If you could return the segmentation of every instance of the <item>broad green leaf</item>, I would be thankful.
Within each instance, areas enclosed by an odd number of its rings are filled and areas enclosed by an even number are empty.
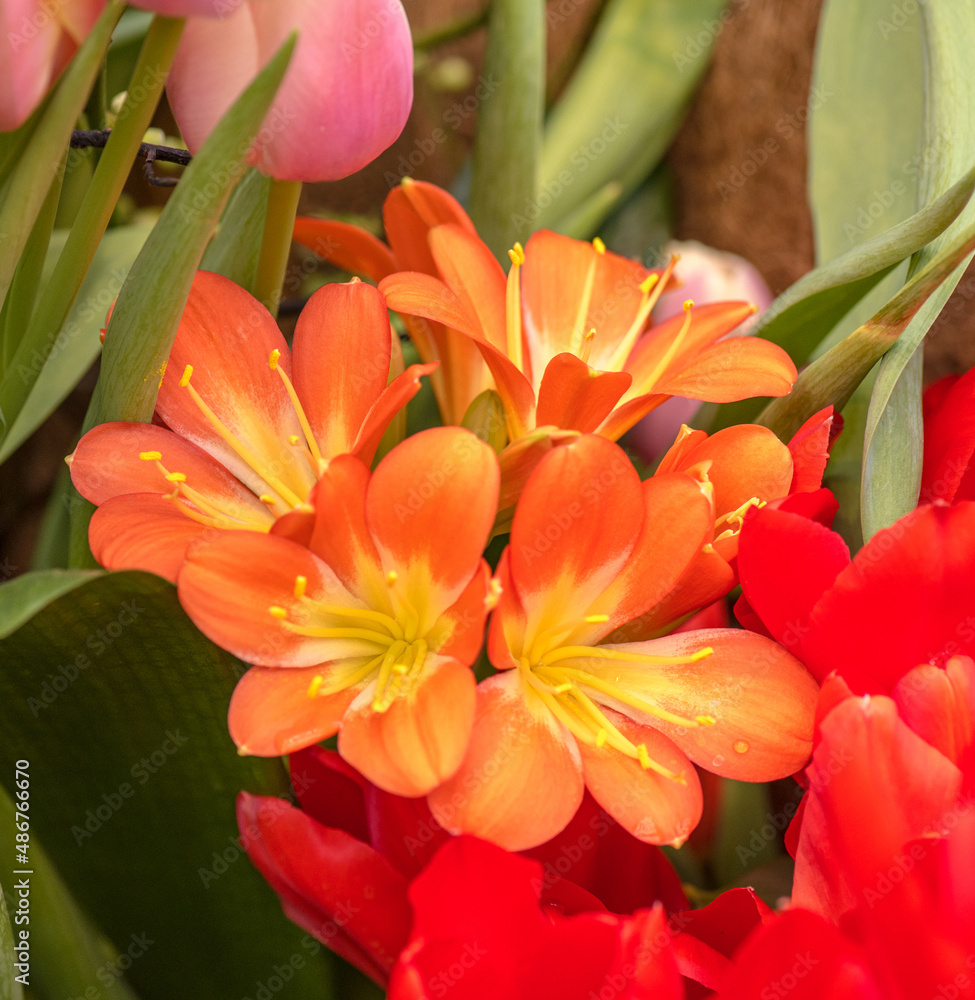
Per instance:
[[[270,179],[251,167],[237,187],[227,205],[214,237],[207,247],[200,265],[202,269],[220,273],[253,293],[267,206]]]
[[[110,308],[132,264],[152,228],[152,221],[140,221],[131,225],[108,230],[104,235],[69,315],[47,357],[39,355],[29,360],[40,372],[27,399],[0,448],[0,462],[5,461],[63,401],[95,361],[101,351],[100,334]],[[63,247],[67,234],[63,231],[55,231],[48,256],[48,271]]]
[[[108,46],[112,31],[125,7],[121,0],[109,0],[95,25],[61,78],[49,102],[18,159],[9,179],[0,213],[0,297],[4,297],[35,220],[57,174],[72,130],[85,104]]]
[[[104,575],[104,570],[53,570],[49,572],[24,574],[0,586],[3,604],[0,614],[0,639],[5,639],[55,600],[89,582]]]
[[[810,364],[800,375],[790,395],[772,401],[758,417],[757,422],[772,429],[783,440],[788,440],[810,415],[829,404],[841,411],[855,390],[874,366],[894,345],[920,309],[975,247],[975,225],[959,236],[906,285],[873,317],[825,354]]]
[[[21,1000],[23,993],[21,982],[16,977],[21,974],[15,967],[14,935],[4,899],[0,893],[0,1000]]]
[[[506,263],[506,254],[516,241],[526,239],[529,233],[515,221],[535,196],[545,94],[545,0],[493,0],[490,8],[488,42],[484,68],[484,87],[490,91],[480,105],[475,143],[469,210],[481,236],[499,259]]]
[[[778,297],[760,318],[753,333],[785,348],[798,366],[805,364],[820,341],[884,278],[900,263],[940,235],[957,217],[967,204],[975,187],[975,167],[956,184],[926,208],[888,230],[868,239],[802,277]],[[761,408],[763,400],[744,400],[722,406],[712,429],[750,421]]]
[[[30,954],[30,983],[32,994],[45,998],[82,997],[94,987],[102,1000],[137,1000],[125,980],[114,975],[119,955],[95,929],[74,900],[40,842],[39,837],[31,829],[29,850]],[[0,834],[7,843],[13,843],[16,831],[14,802],[0,786]],[[12,899],[14,882],[21,877],[7,869],[1,869],[0,878],[5,893]]]
[[[153,21],[141,51],[129,94],[113,128],[74,220],[50,280],[18,342],[11,364],[0,387],[0,403],[8,424],[0,433],[4,438],[9,431],[9,426],[23,407],[40,371],[32,361],[47,356],[65,323],[117,203],[145,133],[157,106],[184,24],[181,19],[157,17]]]
[[[609,0],[583,57],[546,124],[541,153],[537,192],[517,209],[521,237],[538,228],[557,228],[612,181],[622,184],[621,198],[635,190],[659,163],[677,131],[694,88],[708,64],[713,43],[734,11],[724,0]]]
[[[922,366],[921,343],[964,271],[964,262],[933,295],[880,365],[870,403],[865,434],[862,492],[862,525],[865,539],[917,506],[923,456],[923,425],[921,411]],[[928,99],[924,144],[919,163],[922,191],[927,198],[938,194],[975,162],[975,139],[970,126],[975,109],[975,79],[970,56],[975,44],[975,4],[970,0],[932,0],[921,6],[926,72],[925,88]],[[930,261],[967,226],[975,222],[975,205],[969,205],[948,231],[918,255],[911,268],[916,271]]]
[[[0,741],[4,759],[28,759],[31,773],[31,825],[77,902],[127,961],[127,978],[142,1000],[168,1000],[180,996],[249,997],[295,955],[304,962],[291,981],[289,996],[319,1000],[328,996],[326,971],[299,929],[285,919],[275,896],[238,846],[233,800],[240,789],[263,794],[287,794],[287,774],[280,761],[238,757],[225,727],[229,695],[244,665],[205,639],[182,613],[173,586],[147,573],[101,573],[55,598],[0,642]],[[24,588],[63,587],[64,573],[42,573],[0,588],[0,631],[22,612]],[[3,771],[0,780],[9,790],[13,772]]]

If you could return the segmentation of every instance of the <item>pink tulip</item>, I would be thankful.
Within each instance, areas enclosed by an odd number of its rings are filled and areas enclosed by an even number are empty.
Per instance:
[[[232,13],[241,6],[244,0],[133,0],[133,6],[168,17],[199,17],[222,18]]]
[[[332,181],[356,172],[386,149],[400,135],[412,103],[412,41],[405,13],[399,0],[251,0],[221,21],[191,19],[186,27],[167,87],[172,110],[189,149],[196,152],[223,113],[294,29],[300,30],[299,41],[283,83],[254,146],[250,162],[279,181]]]
[[[0,132],[13,131],[25,121],[44,97],[53,81],[70,60],[81,42],[93,26],[104,6],[105,0],[4,0],[0,5],[0,65],[4,66],[0,78]]]

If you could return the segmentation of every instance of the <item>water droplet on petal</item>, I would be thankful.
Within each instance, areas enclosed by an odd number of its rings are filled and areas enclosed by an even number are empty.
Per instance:
[[[713,758],[711,766],[714,767],[720,767],[724,762],[725,758],[719,754]]]
[[[738,740],[733,744],[733,748],[736,753],[742,754],[746,753],[749,749],[749,745],[746,741],[742,740]]]

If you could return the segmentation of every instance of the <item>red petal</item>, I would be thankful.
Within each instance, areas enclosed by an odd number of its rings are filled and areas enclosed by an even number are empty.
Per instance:
[[[564,353],[555,356],[549,363],[544,372],[538,394],[536,422],[539,426],[550,425],[583,433],[593,432],[609,414],[629,386],[631,378],[626,372],[599,372],[572,354]]]
[[[238,798],[237,816],[243,844],[253,862],[281,898],[286,915],[377,982],[384,986],[395,959],[406,943],[411,919],[406,880],[371,848],[342,831],[326,828],[280,799],[252,796],[243,791]]]
[[[930,665],[919,666],[909,672],[895,685],[892,696],[897,704],[900,716],[909,727],[948,758],[961,767],[966,754],[975,742],[975,663],[968,657],[951,657],[943,668]]]
[[[409,798],[390,794],[368,783],[365,790],[365,800],[370,842],[399,871],[411,879],[425,868],[439,847],[452,838],[434,819],[425,798]]]
[[[359,840],[369,844],[370,839],[364,799],[367,782],[357,771],[344,761],[337,752],[317,746],[310,746],[289,756],[289,768],[292,788],[304,812],[323,825],[343,830]]]
[[[390,250],[376,237],[357,226],[337,221],[308,217],[297,217],[292,235],[295,241],[309,248],[319,256],[351,274],[365,275],[376,282],[397,270],[396,263]]]
[[[294,386],[322,452],[326,458],[351,452],[368,412],[387,385],[391,354],[389,318],[382,295],[372,286],[357,281],[345,284],[330,283],[315,291],[298,317],[293,344]],[[337,359],[355,357],[353,370],[337,363]]]
[[[175,584],[190,545],[198,539],[206,537],[213,530],[180,513],[173,502],[157,494],[142,493],[119,496],[106,501],[93,513],[89,528],[89,544],[96,560],[108,570],[138,569],[157,574]]]
[[[432,793],[428,798],[434,818],[452,833],[469,832],[514,851],[533,847],[550,839],[566,826],[580,804],[583,792],[582,770],[574,739],[535,698],[533,707],[528,706],[517,670],[493,676],[478,686],[477,712],[468,751],[457,775]]]
[[[970,480],[973,454],[975,450],[975,367],[950,385],[942,388],[936,405],[930,386],[925,395],[924,444],[923,468],[920,498],[924,503],[936,500],[953,501],[963,481]]]
[[[816,628],[811,617],[813,607],[849,563],[849,552],[840,536],[817,523],[801,516],[780,511],[759,510],[748,513],[740,535],[737,567],[745,598],[777,640],[801,658],[820,681],[836,666],[835,646],[828,657],[809,659],[804,655],[808,640]]]
[[[411,797],[424,795],[451,777],[459,768],[468,744],[475,711],[476,681],[469,667],[454,659],[428,654],[418,684],[407,697],[397,697],[385,712],[375,712],[371,706],[375,688],[370,685],[344,715],[339,734],[338,746],[342,756],[377,786],[391,793]]]
[[[316,666],[297,669],[282,669],[254,667],[247,671],[238,683],[231,698],[228,717],[229,732],[240,753],[266,757],[276,757],[296,752],[335,734],[348,707],[362,687],[351,688],[329,697],[308,697],[309,686],[317,675],[327,675],[327,670]]]
[[[828,406],[807,420],[793,436],[789,443],[789,449],[792,455],[795,470],[789,493],[814,491],[820,487],[825,469],[828,462],[834,411],[832,406]]]

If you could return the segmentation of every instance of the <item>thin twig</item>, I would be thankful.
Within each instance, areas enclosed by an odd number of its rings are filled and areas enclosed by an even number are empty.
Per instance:
[[[154,162],[169,162],[184,166],[190,163],[192,156],[186,149],[142,142],[139,148],[139,155],[145,158],[144,173],[149,183],[159,186],[174,186],[177,182],[177,178],[158,177],[155,173]],[[73,130],[70,146],[74,148],[103,148],[107,142],[112,130]]]

